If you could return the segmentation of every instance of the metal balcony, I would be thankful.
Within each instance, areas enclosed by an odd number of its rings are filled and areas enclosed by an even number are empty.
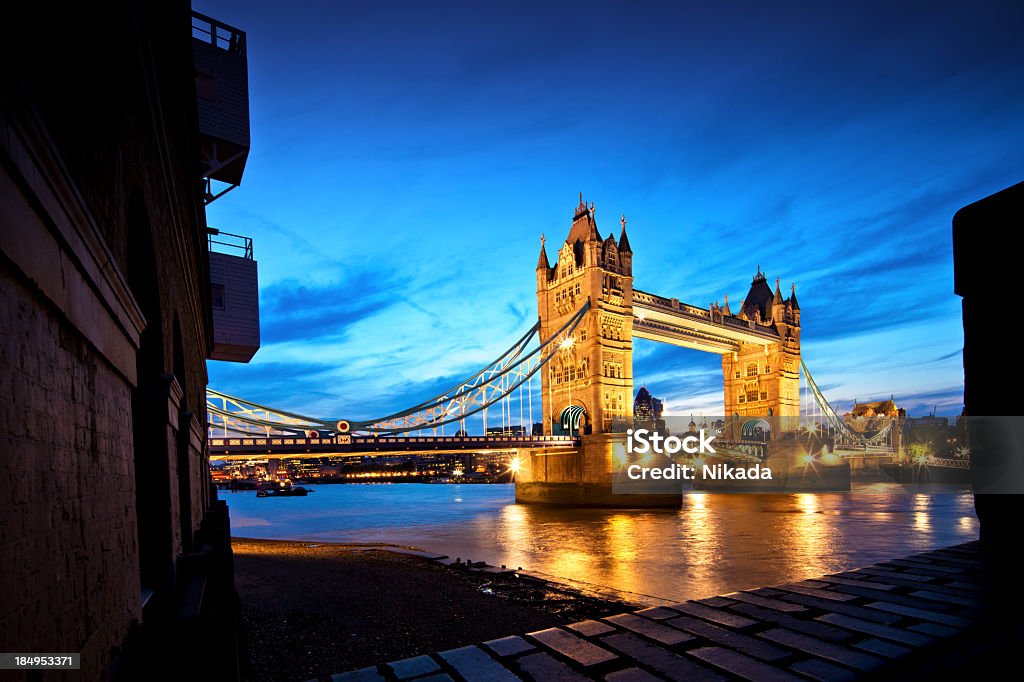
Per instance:
[[[247,237],[222,232],[209,227],[210,293],[213,323],[214,343],[209,359],[239,362],[248,362],[260,347],[260,335],[257,262],[253,258],[252,240]]]
[[[240,184],[250,148],[250,132],[246,42],[246,35],[243,31],[196,12],[192,12],[192,40],[196,87],[196,97],[203,176],[206,182],[205,200],[208,204]]]

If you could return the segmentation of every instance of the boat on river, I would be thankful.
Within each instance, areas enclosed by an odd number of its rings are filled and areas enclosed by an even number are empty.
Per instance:
[[[294,486],[290,480],[270,480],[258,482],[256,489],[256,497],[279,497],[304,496],[313,491],[302,486]]]

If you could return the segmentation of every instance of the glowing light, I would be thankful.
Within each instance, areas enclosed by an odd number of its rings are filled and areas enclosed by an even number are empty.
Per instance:
[[[801,460],[804,465],[808,465],[812,463],[814,459],[813,455],[809,453],[802,455]]]
[[[567,349],[571,348],[574,344],[574,338],[570,336],[566,338],[560,342],[560,348]]]
[[[514,475],[518,473],[521,467],[521,463],[517,455],[510,460],[509,465],[509,469],[512,473]]]

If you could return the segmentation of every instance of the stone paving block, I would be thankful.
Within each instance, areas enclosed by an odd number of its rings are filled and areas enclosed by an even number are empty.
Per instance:
[[[797,676],[792,674],[783,669],[774,667],[729,649],[714,647],[703,647],[689,651],[688,653],[718,668],[744,679],[756,682],[794,682],[801,679]]]
[[[954,581],[945,584],[943,587],[973,594],[981,594],[985,593],[986,589],[978,584],[966,583],[959,581]],[[922,585],[922,587],[929,589],[934,589],[932,584]]]
[[[927,590],[910,591],[910,596],[930,601],[935,601],[943,603],[950,603],[973,608],[982,606],[981,600],[962,595],[943,593]]]
[[[455,682],[453,678],[444,672],[439,672],[423,677],[416,678],[414,682]],[[513,678],[518,680],[520,678]]]
[[[616,659],[615,654],[559,628],[550,628],[527,634],[542,644],[585,667],[601,664]]]
[[[787,593],[791,593],[800,594],[826,600],[840,602],[851,601],[856,598],[854,595],[841,593],[837,591],[803,587],[798,584],[781,585],[779,589]]]
[[[406,679],[417,676],[440,671],[441,669],[440,665],[428,655],[422,655],[388,663],[387,666],[391,668],[395,675],[399,680]]]
[[[710,607],[721,608],[729,606],[735,602],[730,599],[720,596],[716,596],[704,599],[696,600],[696,602]]]
[[[867,607],[891,613],[946,625],[963,627],[967,627],[970,623],[968,620],[960,617],[929,610],[888,602],[878,601],[867,604]]]
[[[669,618],[676,617],[678,613],[668,608],[659,606],[644,609],[634,612],[639,615],[655,620],[661,620]]]
[[[950,637],[957,633],[959,630],[955,628],[930,622],[925,622],[912,625],[908,629],[937,637]]]
[[[842,614],[829,613],[818,617],[817,620],[822,621],[848,629],[901,643],[906,645],[920,647],[927,645],[934,641],[931,637],[902,628],[893,627],[867,621]]]
[[[604,618],[604,620],[622,628],[669,646],[692,640],[692,636],[675,629],[633,614],[620,614]]]
[[[912,650],[892,642],[873,638],[870,638],[854,644],[856,648],[885,657],[885,658],[896,659],[904,658],[913,652]]]
[[[778,590],[773,588],[763,587],[755,590],[751,590],[762,596],[771,597],[777,597],[782,593]]]
[[[920,607],[939,612],[947,612],[955,610],[963,610],[954,604],[942,602],[932,602],[910,596],[866,590],[845,586],[838,586],[836,589],[858,596],[880,601],[916,608]]]
[[[916,567],[920,566],[925,568],[931,570],[954,574],[964,573],[967,569],[962,566],[945,565],[924,559],[913,557],[907,557],[899,559],[891,560],[889,563],[894,565],[908,567]]]
[[[891,560],[887,565],[895,570],[900,570],[900,572],[908,572],[942,578],[959,577],[960,572],[952,570],[949,567],[909,562],[898,560]],[[874,568],[882,568],[887,566],[886,564],[877,564]]]
[[[780,628],[776,628],[758,634],[758,636],[805,653],[857,669],[864,672],[870,672],[880,667],[883,662],[880,658],[843,646],[821,640],[799,633]]]
[[[437,654],[442,658],[462,677],[469,682],[518,682],[519,678],[486,653],[483,649],[475,646],[467,646],[442,652]]]
[[[798,662],[790,666],[790,669],[795,671],[809,678],[823,682],[849,682],[856,679],[856,675],[851,671],[819,659],[814,658]]]
[[[611,673],[603,678],[608,682],[660,682],[661,678],[655,676],[640,668],[635,667]]]
[[[958,566],[963,566],[969,569],[977,569],[982,567],[986,564],[979,558],[969,558],[961,556],[957,556],[947,553],[939,551],[928,552],[923,555],[933,561]]]
[[[824,576],[820,579],[827,583],[833,584],[850,585],[870,589],[885,591],[890,591],[896,588],[894,585],[873,581],[865,577],[857,579],[844,578],[840,576]]]
[[[337,674],[331,676],[331,682],[384,682],[385,678],[379,674],[375,666],[374,666]]]
[[[918,586],[936,582],[938,579],[932,576],[925,576],[914,574],[907,574],[894,571],[877,571],[865,568],[845,573],[842,575],[856,574],[876,582],[901,586]]]
[[[535,647],[530,643],[518,636],[509,636],[501,638],[487,641],[483,644],[500,657],[514,656],[535,649]]]
[[[844,642],[853,639],[855,635],[848,631],[813,620],[805,620],[793,617],[786,614],[772,611],[750,604],[740,604],[730,608],[746,615],[764,620],[789,629],[833,642]]]
[[[703,620],[684,616],[666,622],[667,624],[712,641],[717,644],[732,648],[754,657],[767,661],[776,661],[790,655],[788,651],[748,635],[714,625]]]
[[[778,611],[790,613],[803,612],[807,611],[807,607],[777,599],[744,592],[735,592],[728,595],[729,598],[755,605],[761,607]]]
[[[821,589],[826,589],[830,587],[830,586],[827,582],[823,582],[819,579],[806,579],[793,584],[797,584],[804,587],[809,587]]]
[[[585,636],[595,636],[609,633],[615,631],[615,628],[605,623],[594,620],[585,620],[566,626],[574,631]]]
[[[749,627],[756,624],[754,620],[725,611],[690,602],[685,602],[671,605],[670,608],[683,614],[695,616],[729,627],[736,628],[740,628]]]
[[[897,614],[882,612],[858,606],[843,603],[831,602],[800,594],[787,595],[786,600],[832,612],[841,613],[885,624],[892,624],[901,619]]]
[[[587,682],[591,678],[578,673],[562,662],[545,653],[533,653],[520,658],[515,661],[519,669],[531,679],[537,682]]]
[[[722,680],[721,676],[712,670],[661,647],[644,640],[630,633],[620,633],[607,636],[601,639],[602,643],[648,668],[652,669],[671,680],[685,681],[694,680]]]

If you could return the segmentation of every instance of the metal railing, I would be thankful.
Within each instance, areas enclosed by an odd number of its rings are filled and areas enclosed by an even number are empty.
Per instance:
[[[253,260],[253,251],[252,240],[250,237],[229,233],[222,232],[215,228],[207,228],[209,251],[244,257],[246,259]]]

